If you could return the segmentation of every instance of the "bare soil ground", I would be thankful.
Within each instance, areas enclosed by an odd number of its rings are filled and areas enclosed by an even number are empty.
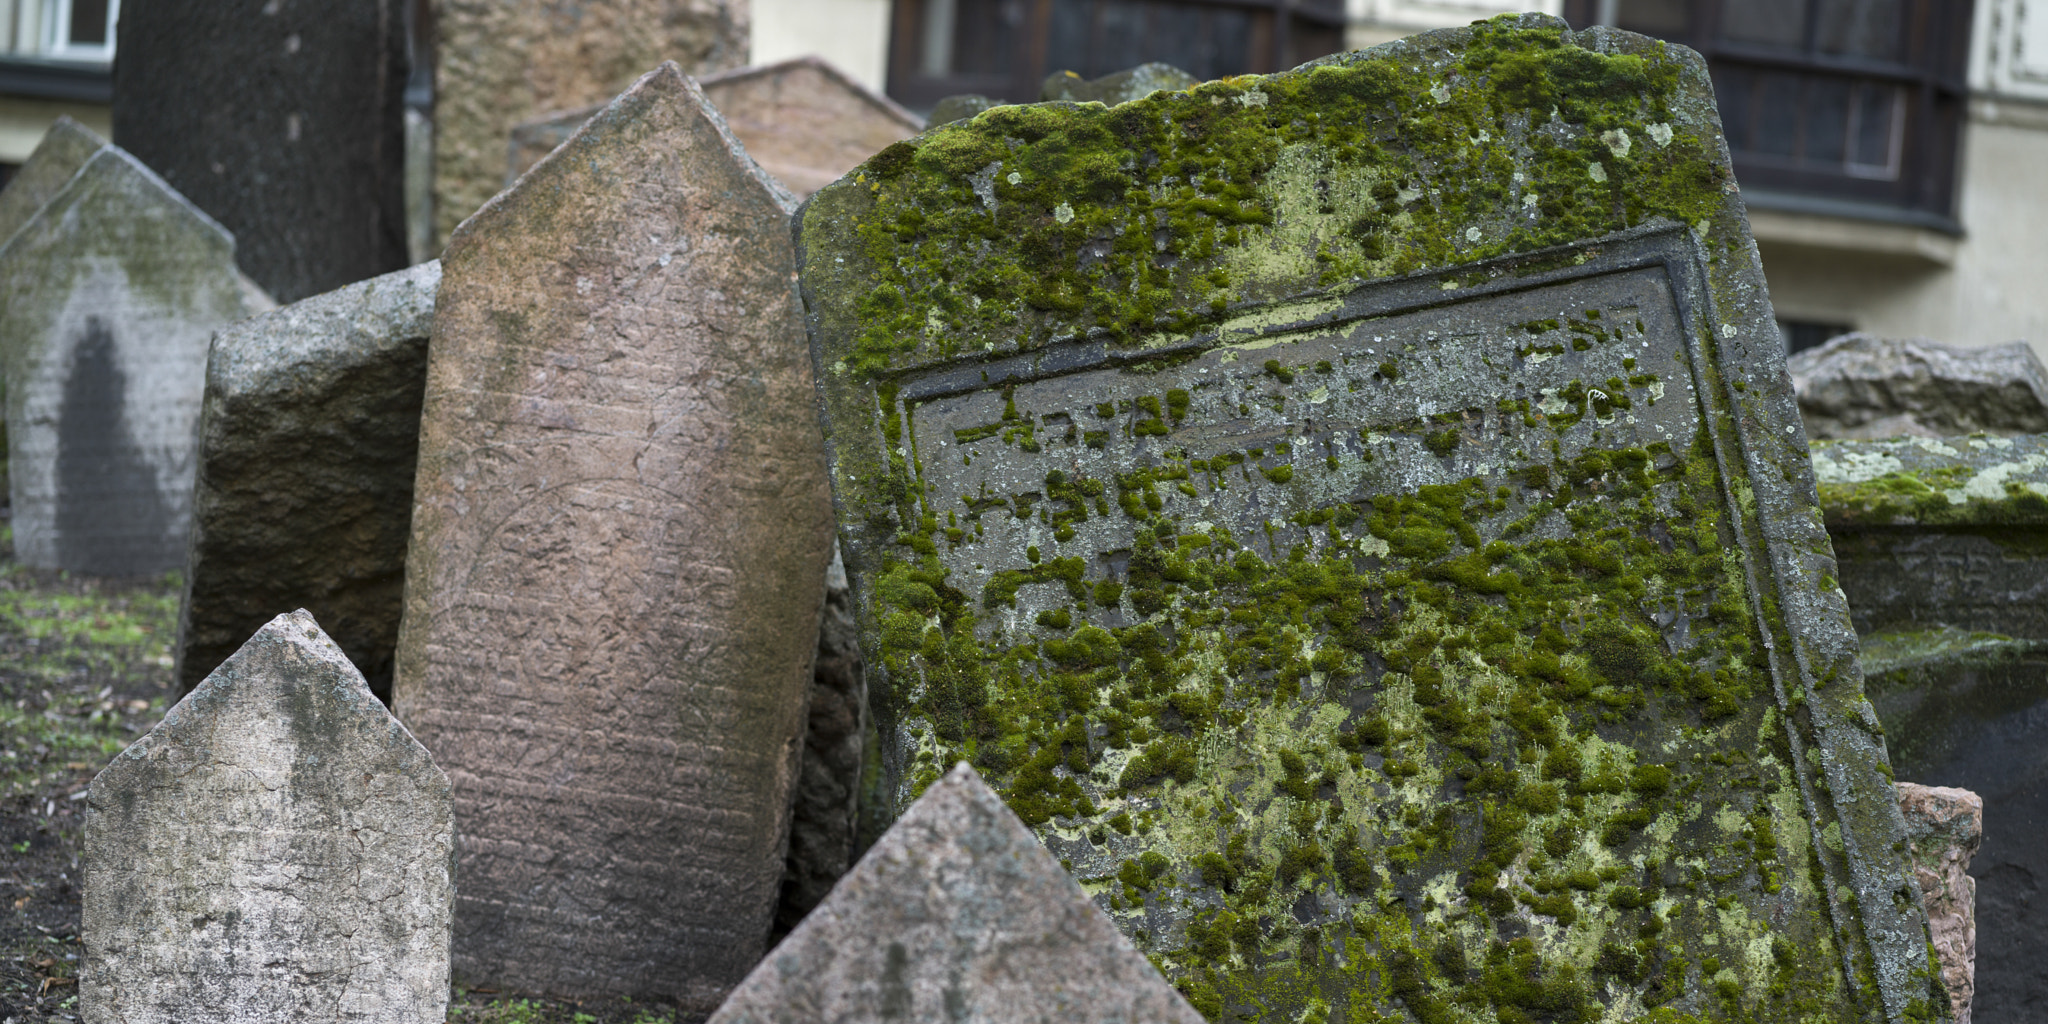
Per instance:
[[[84,792],[92,777],[122,750],[153,727],[176,699],[171,668],[180,585],[176,574],[142,579],[103,579],[26,569],[12,562],[11,535],[0,524],[0,1024],[77,1021],[80,908],[78,855]],[[464,1024],[675,1024],[674,1009],[619,1000],[583,1004],[456,988],[447,1020]]]

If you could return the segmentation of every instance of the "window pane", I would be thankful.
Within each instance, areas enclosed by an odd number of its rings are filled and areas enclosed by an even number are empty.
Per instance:
[[[1750,149],[1752,94],[1752,78],[1749,72],[1716,69],[1713,73],[1717,101],[1730,149],[1739,151]]]
[[[1100,4],[1097,36],[1086,68],[1081,72],[1085,78],[1094,78],[1147,62],[1148,41],[1147,14],[1156,22],[1163,22],[1176,18],[1192,19],[1198,15],[1192,11],[1174,11],[1124,0],[1107,0]]]
[[[1901,57],[1903,9],[1900,0],[1821,0],[1817,45],[1822,53],[1859,56],[1895,60]]]
[[[1764,72],[1756,74],[1756,100],[1752,110],[1755,126],[1750,148],[1759,154],[1787,157],[1794,156],[1797,139],[1799,112],[1799,77],[1787,73]]]
[[[1808,80],[1803,156],[1807,161],[1840,167],[1845,161],[1850,97],[1850,83],[1839,79],[1821,78]]]
[[[1045,62],[1047,72],[1071,70],[1084,77],[1093,77],[1089,71],[1090,42],[1095,4],[1093,0],[1054,0],[1051,10]]]
[[[1804,46],[1804,30],[1809,0],[1727,0],[1722,12],[1721,38],[1728,41],[1782,47],[1796,48]]]
[[[1904,110],[1901,87],[1862,82],[1857,89],[1854,113],[1854,150],[1850,163],[1860,166],[1853,170],[1859,175],[1892,178],[1897,176],[1896,155],[1899,151],[1900,113]]]
[[[949,70],[955,73],[976,74],[1007,74],[1011,72],[1014,46],[1023,31],[1026,9],[1025,0],[955,0],[957,7],[954,14],[956,25]]]
[[[1615,19],[1616,27],[1652,35],[1676,35],[1690,31],[1690,4],[1683,0],[1620,0],[1617,6]]]
[[[69,42],[73,44],[101,46],[108,42],[108,0],[72,0]]]

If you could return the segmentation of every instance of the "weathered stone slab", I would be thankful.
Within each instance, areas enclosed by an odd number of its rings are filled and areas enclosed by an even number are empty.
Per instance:
[[[1878,439],[1902,436],[1949,437],[1981,431],[2005,435],[2048,432],[2048,371],[2024,340],[1973,349],[1945,346],[1923,339],[1885,339],[1857,332],[1791,356],[1788,363],[1809,435],[1815,439]]]
[[[1048,101],[1097,102],[1113,106],[1163,90],[1174,91],[1190,88],[1201,81],[1189,73],[1164,62],[1151,62],[1088,81],[1073,71],[1056,71],[1042,82],[1040,99]]]
[[[405,0],[155,0],[121,9],[112,116],[115,140],[235,235],[239,266],[274,298],[288,303],[406,266],[403,92],[408,73]]]
[[[1981,848],[1965,864],[1974,883],[1975,906],[1971,1005],[1983,1021],[2025,1018],[2048,998],[2048,982],[2041,974],[2039,939],[2048,925],[2040,897],[2040,880],[2048,875],[2048,713],[2048,641],[1943,629],[1876,633],[1863,639],[1869,698],[1883,726],[1897,775],[1929,786],[1965,788],[1979,795],[1985,828]],[[1935,920],[1937,953],[1955,929]]]
[[[97,150],[53,197],[0,247],[0,359],[4,359],[11,499],[16,557],[24,565],[115,575],[155,572],[183,565],[189,520],[196,430],[208,343],[215,328],[265,307],[267,300],[247,287],[233,265],[233,237],[125,152],[107,145]]]
[[[1916,876],[1929,915],[1933,946],[1941,965],[1943,978],[1956,1024],[1970,1024],[1976,942],[1975,917],[1976,881],[1966,873],[1983,835],[1983,804],[1980,796],[1967,790],[1900,782],[1898,789]]]
[[[69,117],[59,116],[30,156],[0,190],[0,246],[66,185],[92,155],[108,144],[106,140]]]
[[[712,1024],[878,1020],[1012,1022],[1086,1021],[1102,1024],[1198,1024],[1202,1019],[1089,899],[1024,825],[966,764],[961,764],[928,788],[809,917],[762,961],[711,1018]]]
[[[564,0],[444,0],[434,6],[435,70],[436,74],[433,202],[439,239],[446,240],[454,228],[503,188],[510,129],[545,113],[602,102],[632,83],[646,69],[671,58],[696,75],[743,65],[748,52],[749,6],[742,0]]]
[[[454,956],[457,976],[477,984],[559,993],[674,996],[689,1013],[709,1013],[762,954],[774,910],[832,534],[786,227],[793,201],[750,162],[696,87],[668,63],[639,82],[457,232],[445,254],[429,358],[394,707],[450,771],[463,831]]]
[[[177,650],[177,677],[186,689],[195,686],[278,609],[305,608],[321,621],[382,699],[388,700],[400,615],[426,359],[441,266],[435,261],[318,296],[223,328],[211,346],[201,424],[193,529]]]
[[[1137,943],[1213,1019],[1629,1019],[1646,1016],[1909,1019],[1943,1011],[1901,823],[1822,526],[1778,334],[1729,172],[1705,65],[1683,48],[1527,15],[1401,41],[1270,77],[1231,79],[1106,107],[1060,104],[997,108],[892,148],[813,197],[800,218],[799,253],[841,525],[890,782],[900,800],[968,758]]]
[[[274,619],[95,779],[88,792],[84,831],[81,1013],[88,1024],[169,1024],[173,1022],[441,1024],[447,1011],[452,829],[448,779],[427,752],[379,703],[340,650],[303,609]]]
[[[1826,522],[1840,566],[1840,577],[1859,633],[1946,626],[2048,640],[2048,434],[2005,438],[1986,436],[1813,443],[1812,459]]]
[[[924,127],[924,122],[889,99],[866,88],[829,63],[813,56],[716,73],[698,83],[753,159],[799,198],[809,195],[889,145],[911,137]],[[513,130],[507,184],[563,142],[602,107],[590,107],[553,115],[517,126]]]

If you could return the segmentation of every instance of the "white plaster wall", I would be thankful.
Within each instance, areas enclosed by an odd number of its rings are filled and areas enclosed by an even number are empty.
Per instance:
[[[763,64],[815,53],[879,93],[884,90],[890,16],[890,0],[751,0],[750,64]]]

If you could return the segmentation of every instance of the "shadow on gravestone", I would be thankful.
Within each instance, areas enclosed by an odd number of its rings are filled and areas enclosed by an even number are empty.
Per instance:
[[[765,1024],[876,1020],[1009,1022],[1086,1021],[1096,1024],[1198,1024],[1203,1018],[1165,981],[971,768],[963,763],[929,787],[815,910],[750,973],[712,1017],[709,1024]]]
[[[834,180],[882,148],[917,134],[925,122],[887,98],[865,87],[828,62],[816,57],[803,57],[771,64],[739,68],[700,78],[698,84],[757,163],[801,199]],[[603,108],[599,105],[550,115],[518,125],[511,130],[507,186]]]
[[[120,9],[111,112],[114,140],[236,235],[238,265],[280,302],[291,302],[406,266],[403,92],[408,75],[406,0],[195,0],[153,0]]]
[[[201,423],[191,542],[179,628],[176,677],[186,690],[195,686],[255,628],[283,608],[304,607],[322,621],[380,698],[388,702],[399,623],[425,369],[441,265],[435,260],[255,316],[218,331],[210,350]]]
[[[447,1007],[452,834],[448,779],[425,750],[370,694],[360,675],[305,611],[279,615],[95,778],[88,792],[83,841],[81,1015],[88,1024],[171,1024],[175,1022],[441,1024]]]
[[[687,1013],[709,1013],[763,952],[776,902],[831,542],[831,522],[787,230],[793,200],[752,163],[694,84],[669,63],[644,77],[455,233],[443,257],[423,413],[393,707],[450,772],[462,831],[454,968],[463,983],[551,994],[675,997]]]
[[[16,557],[24,565],[114,576],[158,572],[183,564],[190,510],[195,432],[207,347],[213,329],[269,305],[233,267],[233,238],[118,147],[102,146],[0,248],[0,356],[5,368],[11,501]]]
[[[1921,1019],[1946,1015],[1876,720],[1869,713],[1774,320],[1729,168],[1705,63],[1681,46],[1526,14],[1123,104],[1009,106],[927,132],[814,195],[799,216],[801,284],[821,385],[836,502],[891,787],[899,802],[966,757],[1206,1016],[1360,1017]]]

